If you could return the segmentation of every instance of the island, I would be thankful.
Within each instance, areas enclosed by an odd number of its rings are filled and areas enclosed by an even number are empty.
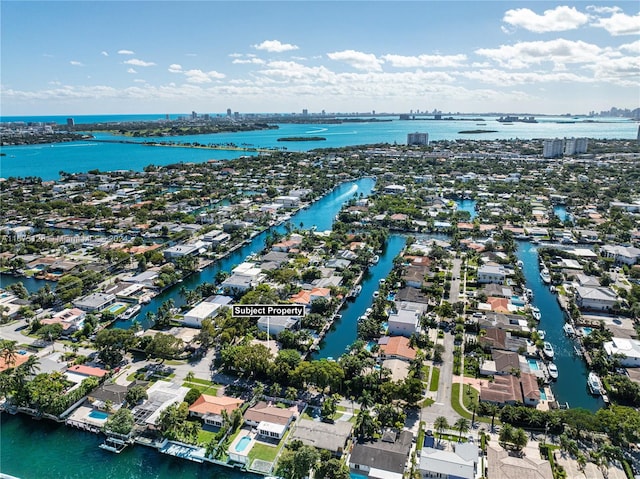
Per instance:
[[[495,133],[499,131],[497,130],[496,130],[476,129],[472,130],[464,130],[457,132],[460,134],[476,134],[491,133]]]
[[[311,137],[282,137],[277,139],[277,141],[287,141],[291,142],[310,141],[324,141],[327,139],[324,137],[315,136]]]

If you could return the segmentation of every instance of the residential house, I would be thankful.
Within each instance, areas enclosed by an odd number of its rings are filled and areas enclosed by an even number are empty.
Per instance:
[[[622,366],[627,367],[640,367],[640,341],[636,339],[632,339],[615,337],[611,341],[603,343],[604,348],[610,359],[613,359],[616,354]]]
[[[248,409],[245,413],[244,418],[246,424],[256,428],[258,435],[279,440],[283,437],[289,426],[297,417],[297,408],[293,407],[288,409],[283,409],[266,403],[261,401],[254,406]]]
[[[487,448],[487,462],[488,469],[487,477],[494,479],[512,479],[516,478],[537,479],[553,479],[553,475],[549,461],[541,458],[537,455],[515,455],[497,445],[489,445]]]
[[[226,396],[213,396],[205,394],[201,394],[198,398],[189,408],[189,415],[203,419],[205,424],[218,427],[222,427],[224,420],[223,412],[230,416],[233,411],[241,407],[244,401],[240,399]]]
[[[478,447],[474,444],[466,442],[462,442],[454,444],[453,451],[448,451],[439,449],[433,447],[434,440],[433,436],[426,436],[424,446],[421,451],[420,456],[419,468],[422,478],[453,479],[475,479],[478,472],[479,452]]]
[[[607,287],[583,287],[579,286],[574,288],[576,295],[576,303],[580,309],[588,310],[607,311],[611,310],[618,300],[617,294],[611,289]]]
[[[102,310],[113,304],[117,297],[113,294],[93,293],[76,300],[73,303],[76,307],[87,312],[93,312]]]
[[[180,244],[167,248],[163,253],[165,258],[168,260],[186,256],[192,256],[197,255],[199,250],[204,245],[200,244]]]
[[[379,357],[383,359],[398,359],[408,361],[415,359],[416,355],[416,350],[410,346],[410,340],[403,336],[395,336],[391,337],[385,336],[378,339],[379,351]]]
[[[86,312],[78,308],[68,308],[54,314],[51,318],[45,318],[39,321],[42,325],[55,324],[59,324],[62,326],[64,334],[70,334],[82,328],[86,316]]]
[[[300,317],[280,316],[263,316],[258,319],[257,327],[260,331],[267,332],[272,336],[276,336],[284,330],[288,330],[295,329],[298,325],[300,321]]]
[[[640,261],[640,249],[631,246],[613,245],[603,245],[600,250],[601,255],[608,258],[613,258],[616,263],[621,264],[633,265]]]
[[[337,421],[334,423],[329,423],[304,419],[300,419],[297,423],[295,428],[291,436],[291,440],[301,440],[303,444],[330,451],[334,457],[341,457],[344,452],[352,430],[352,424],[347,421]]]
[[[478,268],[477,275],[477,282],[480,284],[490,283],[503,284],[506,278],[507,274],[506,270],[502,266],[496,265],[483,265]]]
[[[362,475],[370,479],[402,479],[407,463],[412,445],[413,435],[410,431],[404,430],[399,433],[387,429],[379,440],[371,442],[359,442],[354,445],[348,460],[350,469],[357,474]]]
[[[415,288],[421,288],[424,284],[426,275],[429,273],[429,267],[425,265],[414,265],[412,264],[406,268],[402,276],[402,280],[404,281],[407,286]]]
[[[420,312],[416,310],[400,308],[397,312],[391,313],[388,318],[388,334],[392,336],[402,336],[409,337],[419,331],[420,327],[419,322],[420,316]]]
[[[540,388],[538,384],[536,375],[522,372],[520,376],[520,384],[522,392],[523,403],[528,406],[536,407],[539,403],[541,399]]]

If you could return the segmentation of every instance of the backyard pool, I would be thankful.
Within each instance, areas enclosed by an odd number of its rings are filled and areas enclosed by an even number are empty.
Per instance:
[[[243,452],[249,444],[251,442],[251,438],[248,436],[244,436],[236,443],[235,448],[236,452]]]
[[[545,389],[540,389],[540,396],[541,400],[547,400],[547,396],[545,391],[543,390]]]
[[[531,359],[531,358],[527,360],[529,367],[531,371],[536,371],[540,370],[540,368],[537,360],[535,359]]]
[[[583,335],[587,336],[591,334],[593,330],[591,327],[582,327],[581,330],[582,328]]]
[[[105,420],[109,417],[107,413],[102,411],[92,410],[88,415],[88,417],[99,420]]]
[[[123,308],[127,307],[123,304],[121,303],[117,303],[115,304],[114,304],[108,308],[108,311],[115,314],[117,312]]]

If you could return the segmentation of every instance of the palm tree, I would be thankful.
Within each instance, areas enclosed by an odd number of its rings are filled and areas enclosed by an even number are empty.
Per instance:
[[[40,370],[39,362],[39,358],[35,355],[30,355],[27,359],[23,364],[19,366],[19,370],[20,369],[24,370],[27,375],[31,376],[36,374],[36,372]]]
[[[447,420],[444,416],[440,416],[435,419],[434,423],[434,427],[435,429],[438,433],[438,442],[440,445],[442,433],[446,430],[450,428],[449,424]]]
[[[462,434],[468,432],[470,428],[469,420],[465,418],[459,418],[454,424],[454,428],[458,430],[459,432],[459,441],[460,443],[461,439]]]
[[[494,426],[496,414],[500,411],[500,409],[497,404],[490,403],[485,406],[486,413],[491,415],[492,420],[491,421],[491,429],[492,433],[495,429]]]
[[[355,430],[358,438],[362,439],[373,437],[373,436],[377,428],[377,423],[376,419],[372,416],[369,410],[362,408],[356,418],[355,426]]]
[[[7,340],[3,340],[0,346],[2,349],[1,356],[8,368],[11,368],[13,363],[14,365],[16,361],[17,349],[17,341]]]

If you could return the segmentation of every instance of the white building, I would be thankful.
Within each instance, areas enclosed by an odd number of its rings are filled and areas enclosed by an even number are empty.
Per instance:
[[[277,336],[278,334],[286,329],[291,329],[295,328],[299,321],[299,317],[269,316],[263,316],[258,319],[257,326],[260,331],[267,332],[273,336]]]
[[[458,443],[454,445],[454,452],[447,451],[427,446],[429,436],[425,440],[425,445],[420,454],[420,461],[419,466],[422,478],[454,479],[475,479],[478,467],[479,452],[477,446],[471,443]]]
[[[495,283],[496,284],[503,284],[506,278],[507,274],[506,270],[502,266],[492,265],[483,265],[478,268],[477,275],[477,282],[481,284]]]
[[[428,140],[429,136],[428,133],[424,133],[414,132],[416,133],[411,133],[407,134],[407,145],[428,145]]]
[[[562,157],[564,149],[564,143],[562,139],[555,138],[557,139],[545,139],[543,142],[543,158],[555,158]]]
[[[564,144],[564,155],[582,154],[587,152],[588,140],[587,138],[575,138],[571,138],[565,139]]]
[[[615,292],[609,288],[603,287],[587,287],[575,286],[576,302],[579,308],[583,309],[605,311],[611,310],[618,300],[618,298]]]
[[[613,258],[616,263],[623,263],[628,265],[632,265],[636,263],[640,260],[640,250],[639,248],[616,245],[603,245],[600,251],[603,257]]]
[[[413,334],[419,332],[419,318],[420,316],[419,311],[406,309],[401,309],[396,313],[390,314],[388,318],[388,334],[391,336],[402,336],[409,337]]]
[[[221,304],[203,301],[195,306],[185,314],[182,321],[184,326],[199,328],[202,326],[202,321],[205,319],[214,317],[221,306]]]
[[[640,341],[635,339],[619,338],[615,337],[609,342],[605,342],[603,347],[611,359],[614,355],[620,355],[621,357],[620,362],[623,367],[640,367]]]

